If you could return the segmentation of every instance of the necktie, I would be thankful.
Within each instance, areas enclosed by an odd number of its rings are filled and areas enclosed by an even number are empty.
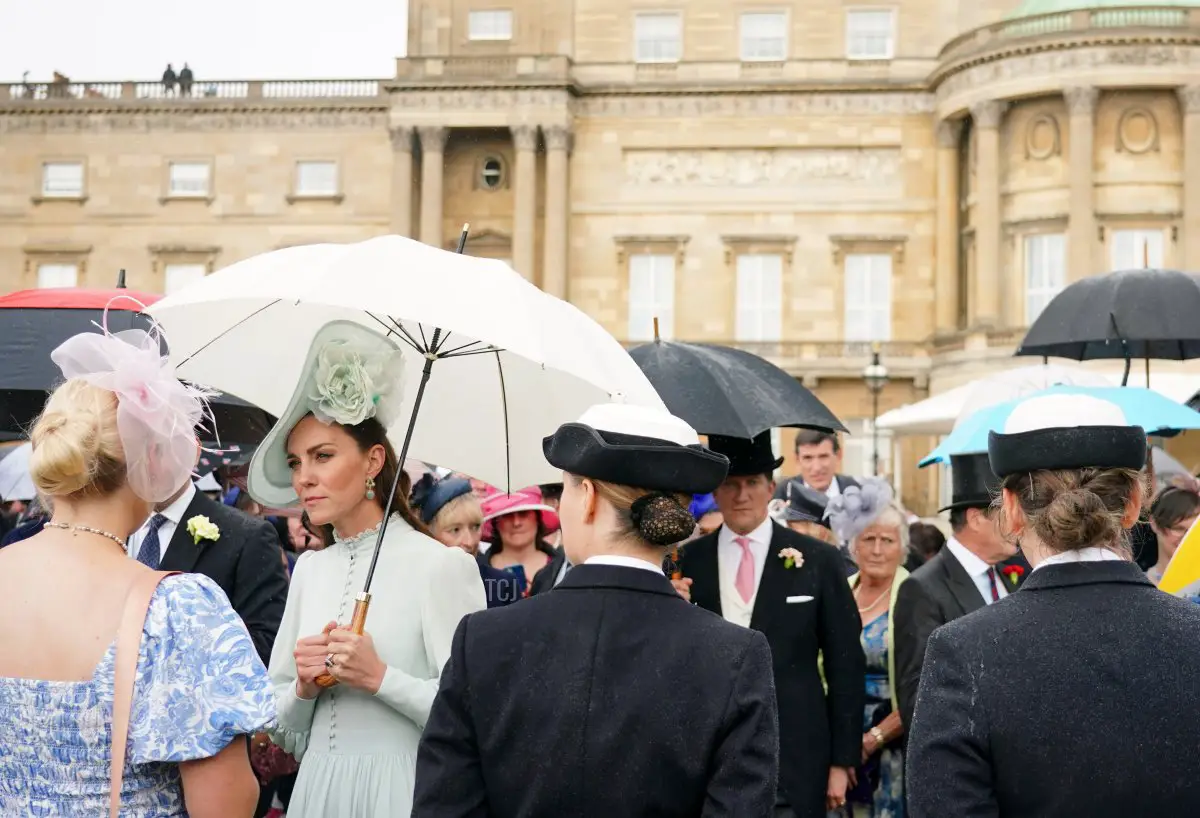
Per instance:
[[[989,582],[992,602],[998,602],[1000,598],[996,580],[994,567],[989,567],[987,571],[987,575]]]
[[[755,593],[755,571],[754,558],[750,548],[750,540],[745,537],[738,537],[734,540],[741,548],[742,552],[735,579],[735,587],[744,602],[748,603]]]
[[[167,521],[166,517],[160,514],[155,514],[149,522],[137,556],[138,561],[154,570],[158,570],[161,558],[159,530]]]

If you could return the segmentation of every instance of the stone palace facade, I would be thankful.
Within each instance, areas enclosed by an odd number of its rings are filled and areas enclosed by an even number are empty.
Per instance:
[[[390,80],[197,81],[186,90],[156,82],[87,82],[75,77],[0,85],[0,290],[39,286],[111,286],[123,267],[131,287],[165,292],[249,255],[301,243],[357,240],[391,231],[452,248],[463,223],[471,223],[469,253],[501,258],[554,295],[567,297],[625,342],[648,341],[656,317],[664,336],[744,345],[794,372],[852,426],[846,471],[869,472],[873,402],[861,375],[875,343],[892,377],[877,408],[893,408],[1007,365],[1026,325],[1056,291],[1074,279],[1119,267],[1166,265],[1200,270],[1200,8],[1200,4],[1025,0],[842,2],[838,0],[572,0],[411,0],[407,54]],[[886,441],[881,460],[912,506],[927,510],[936,502],[937,481],[910,468],[930,440]]]

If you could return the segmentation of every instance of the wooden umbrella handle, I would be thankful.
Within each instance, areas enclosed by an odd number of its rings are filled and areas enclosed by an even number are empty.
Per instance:
[[[674,569],[672,575],[672,579],[678,580],[683,578],[683,577],[678,560],[679,555],[678,554],[679,551],[678,546],[674,546],[672,550],[672,562]]]
[[[362,635],[365,629],[365,623],[371,600],[371,594],[367,592],[361,592],[356,599],[349,630],[355,634]],[[340,683],[331,673],[326,672],[316,678],[315,682],[320,688],[327,689]]]

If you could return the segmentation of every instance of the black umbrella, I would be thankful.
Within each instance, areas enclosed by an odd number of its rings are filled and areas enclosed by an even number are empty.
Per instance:
[[[648,378],[671,412],[686,421],[701,434],[750,439],[767,430],[779,427],[801,427],[833,432],[847,430],[827,407],[795,378],[779,367],[749,352],[725,346],[656,341],[629,350],[630,354]]]
[[[1033,323],[1015,354],[1019,356],[1059,357],[1082,361],[1097,359],[1122,359],[1126,362],[1124,383],[1128,378],[1130,363],[1133,358],[1179,360],[1200,359],[1200,276],[1173,270],[1140,269],[1121,271],[1090,277],[1071,284],[1054,297]]]

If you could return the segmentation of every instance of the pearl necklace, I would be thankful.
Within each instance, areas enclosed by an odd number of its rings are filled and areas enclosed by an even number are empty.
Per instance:
[[[865,607],[858,607],[859,614],[865,613],[871,610],[890,593],[895,580],[893,580],[881,594],[873,600],[870,604]],[[857,606],[857,598],[856,600],[856,608]]]
[[[106,531],[88,526],[49,521],[44,524],[45,527],[72,531],[76,536],[78,532],[83,532],[92,534],[112,540],[124,551],[126,548],[126,541],[116,535]]]

